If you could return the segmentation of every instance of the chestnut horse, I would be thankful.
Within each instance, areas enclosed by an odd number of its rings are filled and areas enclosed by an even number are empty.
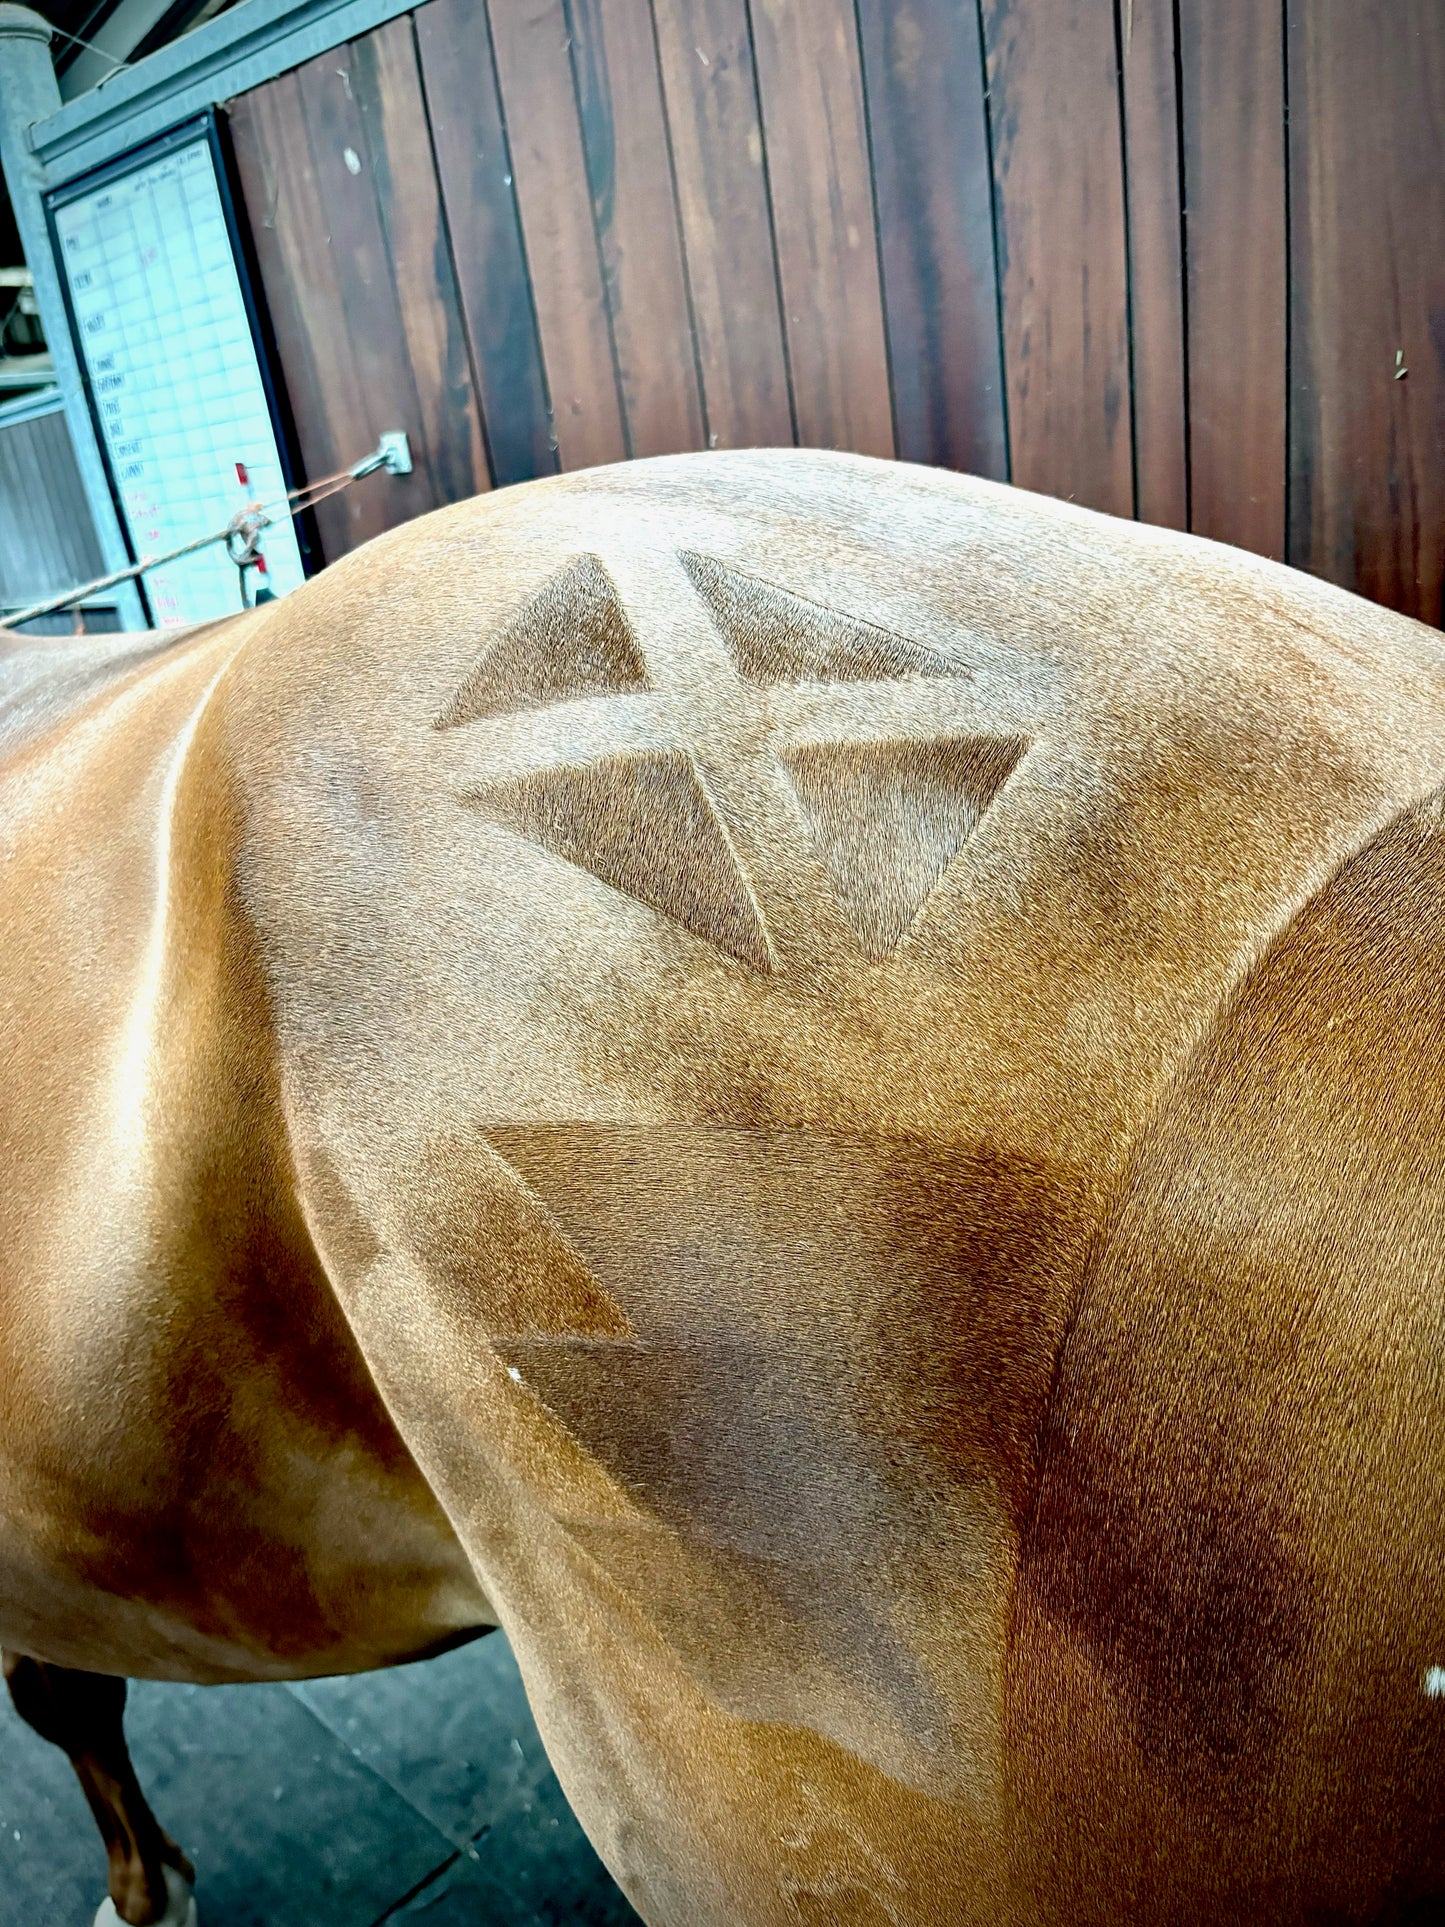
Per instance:
[[[21,1714],[71,1752],[108,1841],[114,1909],[134,1924],[185,1908],[184,1861],[151,1817],[123,1752],[122,1676],[238,1682],[383,1667],[500,1623],[564,1788],[622,1889],[657,1927],[1424,1921],[1445,1903],[1445,658],[1437,633],[1245,554],[975,481],[850,457],[786,452],[683,457],[543,481],[430,515],[362,549],[280,604],[196,631],[12,655],[0,711],[0,1635]]]

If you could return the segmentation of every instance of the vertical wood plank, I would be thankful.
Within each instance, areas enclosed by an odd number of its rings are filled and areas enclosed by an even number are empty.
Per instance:
[[[837,447],[890,458],[895,452],[870,166],[853,0],[756,0],[753,17],[758,77],[798,439],[805,445]]]
[[[1102,0],[984,0],[983,13],[993,126],[1012,479],[1019,484],[1126,517],[1134,512],[1124,197],[1116,39],[1113,12]]]
[[[704,447],[701,395],[651,11],[641,0],[571,0],[570,17],[583,142],[630,448],[637,457]]]
[[[237,162],[259,267],[306,474],[310,479],[334,472],[367,451],[373,426],[358,367],[351,353],[340,286],[312,158],[298,71],[293,71],[232,102],[229,109]],[[323,556],[331,561],[387,526],[379,491],[361,484],[323,503],[314,513]]]
[[[1285,224],[1284,77],[1280,6],[1253,0],[1179,0],[1183,105],[1188,311],[1190,488],[1194,531],[1279,559],[1285,552],[1287,242]]]
[[[1125,0],[1123,61],[1137,511],[1142,520],[1183,530],[1188,527],[1184,290],[1179,163],[1179,105],[1176,81],[1176,43],[1172,0]]]
[[[424,428],[423,456],[438,503],[460,500],[490,486],[479,403],[475,390],[425,114],[411,18],[402,16],[366,36],[351,47],[351,82],[366,137],[366,153]]]
[[[976,6],[946,0],[858,0],[881,249],[884,295],[899,457],[1003,479],[1007,476],[1002,361],[981,44]]]
[[[580,134],[568,25],[561,0],[501,0],[490,9],[498,79],[507,125],[560,464],[565,471],[620,460],[628,454],[610,326]]]
[[[0,426],[0,601],[19,607],[103,575],[106,570],[76,462],[64,414],[58,410],[23,422]]]
[[[661,0],[654,12],[702,377],[706,428],[711,446],[766,446],[792,443],[794,432],[746,0]]]
[[[366,433],[348,461],[368,452],[385,429],[405,429],[413,448],[413,473],[376,488],[360,484],[341,499],[358,498],[353,518],[370,532],[395,526],[441,503],[422,406],[411,365],[398,285],[383,231],[372,173],[372,160],[352,78],[356,50],[344,45],[314,59],[296,70],[338,306],[328,318],[333,341],[339,332],[357,374]]]
[[[1379,19],[1350,0],[1293,0],[1289,13],[1292,269],[1290,561],[1429,623],[1441,624],[1445,544],[1445,35],[1438,0],[1399,0],[1384,31]]]
[[[444,207],[476,378],[480,386],[493,479],[498,486],[556,471],[557,463],[525,254],[516,204],[512,168],[495,75],[485,0],[429,0],[415,15],[418,51]]]

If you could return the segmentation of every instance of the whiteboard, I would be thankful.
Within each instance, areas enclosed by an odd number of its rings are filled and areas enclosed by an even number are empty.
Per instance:
[[[136,559],[171,550],[221,527],[251,499],[275,501],[288,487],[225,203],[212,130],[202,121],[93,183],[58,191],[49,204],[79,344],[112,479]],[[238,570],[220,544],[146,573],[142,580],[156,623],[168,628],[227,615],[242,607]],[[305,572],[295,526],[286,516],[261,536],[265,573],[247,573],[252,597],[262,582],[278,597],[301,583]]]

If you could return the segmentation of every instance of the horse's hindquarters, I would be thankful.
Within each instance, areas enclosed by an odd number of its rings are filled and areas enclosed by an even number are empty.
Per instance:
[[[651,1919],[1074,1919],[1085,1891],[1107,1912],[1157,1865],[1147,1840],[1072,1861],[1050,1829],[1089,1842],[1110,1817],[1037,1777],[1055,1758],[1154,1784],[1147,1732],[1089,1754],[1084,1707],[1119,1690],[1098,1652],[1084,1653],[1068,1733],[1049,1739],[1051,1681],[1077,1640],[1057,1601],[1020,1647],[1013,1615],[1056,1386],[1069,1389],[1065,1336],[1109,1226],[1131,1201],[1135,1149],[1268,944],[1399,814],[1443,779],[1441,665],[1405,626],[1245,559],[972,485],[852,462],[752,457],[577,477],[445,516],[338,572],[325,611],[348,652],[289,686],[295,709],[252,775],[250,904],[274,970],[286,1102],[311,1229],[384,1395],[513,1637],[562,1777],[606,1855]],[[1272,1879],[1303,1878],[1291,1830],[1312,1807],[1298,1786],[1276,1798]],[[1249,1514],[1222,1552],[1146,1542],[1142,1585],[1167,1585],[1165,1559],[1251,1558]],[[1209,1626],[1181,1612],[1182,1666],[1234,1693]],[[1182,1853],[1157,1893],[1238,1913]],[[320,603],[295,602],[286,665],[315,660]],[[1119,1374],[1122,1439],[1164,1393]],[[1220,1611],[1271,1616],[1277,1608],[1231,1577]],[[1221,1370],[1190,1338],[1161,1375]],[[1359,622],[1383,637],[1362,669]],[[1235,1300],[1228,1272],[1196,1287]]]
[[[500,493],[374,543],[274,610],[215,689],[166,846],[205,887],[146,900],[161,959],[87,1068],[126,1062],[139,1142],[173,1179],[164,1224],[196,1224],[235,1268],[207,1287],[246,1369],[174,1347],[200,1301],[152,1262],[132,1347],[233,1471],[257,1436],[305,1467],[390,1468],[375,1516],[343,1481],[287,1525],[311,1590],[285,1614],[313,1628],[365,1581],[333,1548],[386,1547],[383,1576],[416,1544],[429,1612],[491,1603],[512,1637],[561,1777],[614,1869],[653,1921],[1104,1921],[1151,1894],[1161,1916],[1232,1919],[1331,1902],[1302,1872],[1348,1771],[1318,1764],[1322,1732],[1340,1761],[1397,1692],[1441,1590],[1427,1547],[1386,1639],[1320,1655],[1312,1628],[1354,1625],[1407,1571],[1395,1536],[1331,1565],[1324,1553],[1362,1526],[1350,1468],[1369,1462],[1371,1504],[1413,1490],[1394,1439],[1420,1440],[1428,1389],[1370,1292],[1360,1321],[1333,1288],[1393,1245],[1387,1148],[1316,1105],[1307,1132],[1362,1178],[1346,1244],[1320,1233],[1300,1303],[1226,1239],[1152,1277],[1189,1213],[1281,1243],[1338,1214],[1309,1157],[1245,1133],[1200,1095],[1212,1037],[1237,1040],[1244,1116],[1302,1072],[1269,1058],[1283,1018],[1241,1019],[1272,944],[1293,942],[1340,872],[1445,780],[1445,673],[1425,632],[1259,562],[975,483],[843,458],[758,455],[639,465]],[[1345,1911],[1434,1865],[1370,1819],[1340,1890]],[[255,1559],[187,1596],[198,1623],[251,1611],[279,1542],[258,1532]],[[198,1491],[197,1459],[160,1449],[142,1469]],[[1366,1107],[1376,1127],[1402,1102],[1386,1057]],[[1403,1793],[1413,1724],[1370,1786]],[[1266,1366],[1301,1394],[1276,1440]],[[1220,1848],[1208,1868],[1171,1833],[1191,1824]],[[1267,1821],[1228,1803],[1230,1758]],[[1408,1783],[1427,1829],[1440,1809],[1425,1773]],[[1195,1503],[1161,1517],[1154,1473]],[[1349,1005],[1327,945],[1320,997]],[[1345,1690],[1351,1650],[1372,1684]]]

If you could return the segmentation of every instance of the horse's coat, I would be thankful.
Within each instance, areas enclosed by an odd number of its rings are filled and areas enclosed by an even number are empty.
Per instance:
[[[73,657],[61,685],[18,658],[0,722],[4,1024],[0,1065],[0,1644],[66,1666],[209,1681],[381,1665],[497,1619],[509,1631],[561,1780],[613,1872],[654,1923],[1059,1923],[1426,1919],[1445,1893],[1445,1560],[1437,1527],[1445,1499],[1445,651],[1435,633],[1243,554],[976,482],[834,455],[688,457],[550,480],[439,513],[367,547],[282,604],[180,640]]]

